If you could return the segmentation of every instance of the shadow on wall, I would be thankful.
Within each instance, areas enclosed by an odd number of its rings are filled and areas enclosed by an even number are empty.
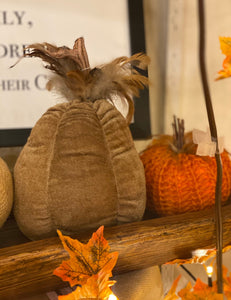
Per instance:
[[[0,148],[0,157],[5,161],[9,168],[12,173],[16,161],[23,147],[2,147],[4,148]]]

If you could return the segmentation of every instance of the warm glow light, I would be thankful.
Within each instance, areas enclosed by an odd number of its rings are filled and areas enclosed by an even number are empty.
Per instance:
[[[111,294],[108,299],[109,300],[117,300],[118,299],[115,295]]]
[[[192,255],[195,256],[199,257],[204,256],[205,256],[208,250],[209,249],[197,249],[193,251],[192,250]]]
[[[213,267],[211,266],[207,266],[206,271],[207,271],[207,275],[210,277],[212,277],[213,271]]]

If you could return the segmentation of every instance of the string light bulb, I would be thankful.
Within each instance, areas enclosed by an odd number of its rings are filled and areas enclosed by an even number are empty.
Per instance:
[[[108,300],[118,300],[118,299],[114,294],[110,294],[112,295],[109,295]]]
[[[207,265],[206,270],[208,277],[208,286],[211,287],[212,287],[212,281],[213,267],[212,266],[208,266]]]
[[[211,266],[207,266],[206,270],[207,268],[207,275],[210,277],[212,277],[213,271],[213,267]]]

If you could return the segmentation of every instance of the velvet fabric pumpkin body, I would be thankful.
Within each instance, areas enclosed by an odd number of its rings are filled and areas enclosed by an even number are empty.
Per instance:
[[[42,116],[33,129],[29,138],[16,163],[14,172],[15,184],[15,202],[14,213],[18,224],[23,233],[31,239],[43,238],[55,235],[58,228],[65,234],[87,230],[94,229],[100,225],[115,225],[119,223],[136,221],[142,218],[145,207],[146,200],[145,177],[142,163],[136,150],[126,121],[117,109],[106,100],[86,101],[73,100],[65,103],[59,104],[51,108]]]
[[[196,211],[212,207],[215,203],[216,169],[216,163],[214,157],[196,155],[196,145],[192,143],[191,134],[188,134],[187,141],[182,152],[177,153],[172,147],[172,137],[168,136],[163,136],[158,139],[154,139],[149,147],[142,153],[141,157],[145,170],[147,193],[147,206],[149,210],[161,216],[165,216],[183,213],[191,211]],[[231,162],[228,154],[225,150],[221,155],[223,166],[222,202],[227,200],[231,192]]]
[[[1,157],[0,159],[0,228],[2,227],[4,223],[7,219],[11,211],[13,202],[13,187],[12,176],[10,171],[7,165]]]

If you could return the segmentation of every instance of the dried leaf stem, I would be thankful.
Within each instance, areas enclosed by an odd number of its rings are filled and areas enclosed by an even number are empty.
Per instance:
[[[214,114],[210,93],[207,78],[205,63],[205,21],[204,4],[204,0],[198,0],[199,26],[200,31],[199,38],[199,58],[201,77],[208,118],[211,135],[211,139],[216,143],[216,152],[215,156],[217,167],[217,177],[215,195],[215,209],[216,231],[216,245],[217,251],[216,255],[217,269],[217,279],[218,293],[223,293],[223,288],[222,265],[222,259],[223,237],[222,219],[221,206],[221,198],[222,176],[222,164],[218,146],[218,142],[217,131]]]

